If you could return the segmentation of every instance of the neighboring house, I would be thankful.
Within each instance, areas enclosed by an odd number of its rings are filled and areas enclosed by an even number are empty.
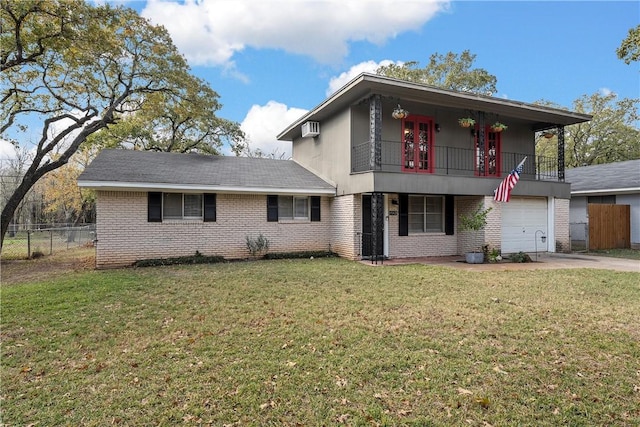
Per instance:
[[[139,259],[193,254],[197,250],[203,254],[237,258],[248,257],[244,236],[261,233],[271,241],[271,252],[330,250],[346,258],[443,256],[461,254],[471,249],[471,234],[457,231],[457,217],[481,205],[492,208],[481,241],[505,253],[570,250],[569,215],[570,185],[564,181],[564,126],[591,120],[591,116],[548,107],[448,90],[363,73],[285,129],[277,138],[292,142],[293,161],[118,151],[103,151],[78,179],[79,186],[97,189],[97,266],[124,265]],[[493,202],[493,190],[526,155],[524,170],[509,203]],[[535,156],[535,133],[554,129],[558,135],[558,158]],[[474,117],[476,124],[468,128],[460,127],[459,118]],[[499,133],[490,126],[498,120],[509,128]],[[409,112],[406,117],[392,112],[400,105]],[[214,221],[207,210],[214,209]]]
[[[630,205],[630,246],[634,248],[640,248],[640,160],[630,160],[621,162],[581,167],[566,170],[566,181],[571,184],[570,220],[572,245],[582,248],[587,246],[589,225],[588,204],[605,204]]]

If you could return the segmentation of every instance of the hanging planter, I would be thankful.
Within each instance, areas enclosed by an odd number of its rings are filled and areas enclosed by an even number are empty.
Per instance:
[[[460,118],[458,121],[460,126],[466,128],[473,126],[475,124],[475,120],[472,118]]]
[[[542,132],[542,136],[547,139],[550,139],[556,136],[557,132],[554,130],[547,130]]]
[[[392,113],[392,117],[395,119],[402,119],[406,118],[409,114],[409,112],[401,107],[399,103],[397,107],[397,108],[394,109]]]
[[[499,133],[508,128],[509,127],[499,122],[497,122],[492,125],[491,124],[490,130],[493,132]]]

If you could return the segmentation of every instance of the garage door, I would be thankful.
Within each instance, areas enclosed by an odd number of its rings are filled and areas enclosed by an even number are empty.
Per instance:
[[[527,252],[546,251],[548,242],[542,243],[540,238],[543,232],[545,236],[548,234],[547,225],[547,198],[512,198],[509,203],[502,203],[502,253],[508,253]],[[537,239],[537,249],[536,246],[536,237]]]

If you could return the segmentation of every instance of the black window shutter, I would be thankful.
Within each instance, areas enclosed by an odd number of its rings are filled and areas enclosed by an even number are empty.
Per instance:
[[[203,195],[204,203],[204,222],[216,222],[216,193],[206,193]]]
[[[399,236],[408,236],[408,194],[399,194]]]
[[[267,222],[278,222],[278,195],[267,195]]]
[[[162,192],[148,192],[148,222],[162,222]]]
[[[321,200],[320,196],[313,196],[310,198],[311,210],[311,221],[321,221],[321,213],[320,208]]]
[[[445,235],[453,235],[454,233],[454,195],[445,195]]]

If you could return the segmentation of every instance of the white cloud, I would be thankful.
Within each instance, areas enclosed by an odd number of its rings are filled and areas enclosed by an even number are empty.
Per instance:
[[[403,62],[399,61],[384,60],[379,62],[372,61],[362,62],[353,66],[348,70],[335,77],[331,78],[329,85],[326,91],[327,96],[331,95],[358,75],[365,72],[373,73],[381,66],[387,66],[391,64],[402,65]]]
[[[350,42],[365,41],[376,44],[381,44],[403,32],[418,30],[439,11],[447,7],[450,0],[428,0],[420,1],[398,0],[323,0],[319,1],[293,0],[189,0],[179,3],[169,0],[149,0],[140,14],[155,23],[166,27],[179,50],[185,55],[192,65],[221,65],[233,68],[233,55],[249,46],[259,49],[270,48],[311,57],[322,63],[336,63],[348,53]]]
[[[291,156],[291,142],[287,141],[277,141],[277,135],[293,122],[307,112],[307,110],[296,108],[291,108],[281,103],[274,101],[269,101],[265,106],[253,105],[242,122],[241,129],[246,133],[251,150],[259,149],[264,153],[268,155],[274,153],[283,154],[286,159]]]
[[[0,168],[5,167],[5,163],[12,159],[16,158],[16,150],[14,145],[8,141],[4,139],[0,138]]]
[[[599,89],[599,92],[602,96],[606,96],[605,97],[610,95],[614,92],[609,88],[604,87]]]

